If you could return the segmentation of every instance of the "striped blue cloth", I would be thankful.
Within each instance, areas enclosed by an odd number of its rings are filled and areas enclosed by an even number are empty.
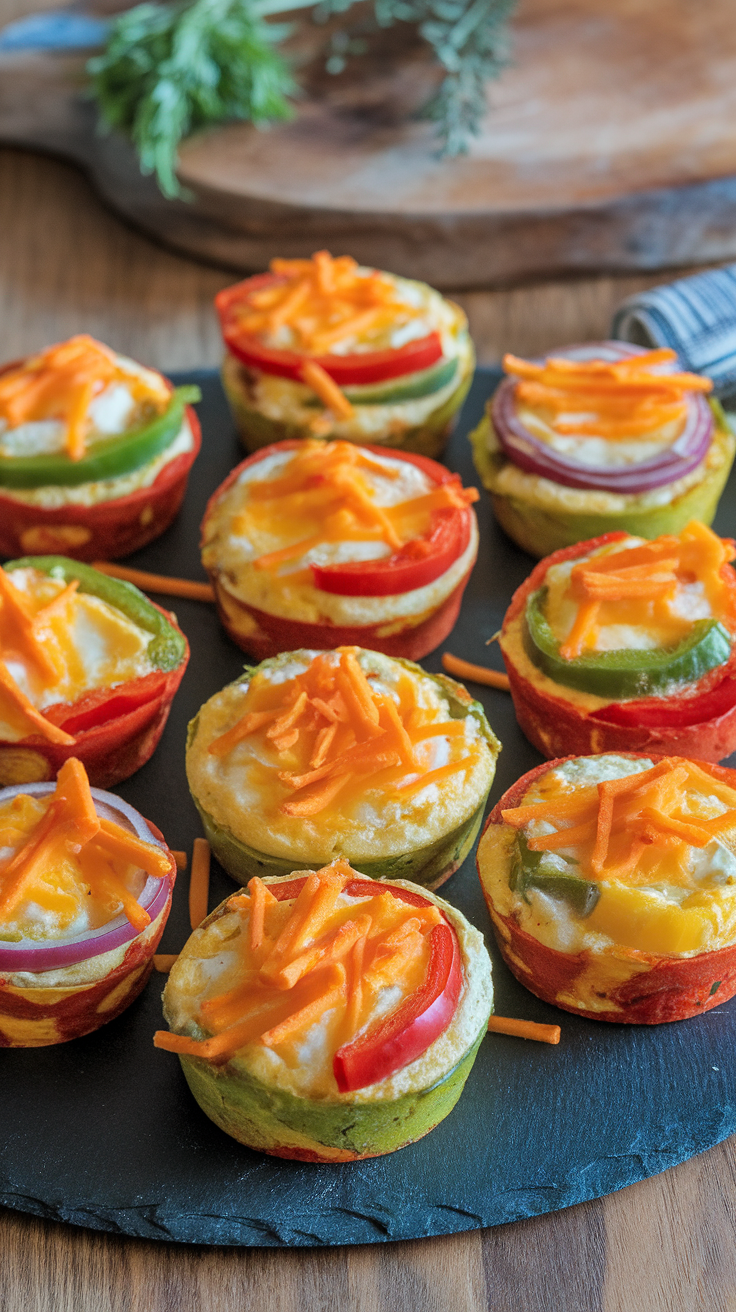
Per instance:
[[[721,269],[708,271],[639,293],[625,300],[614,314],[611,333],[613,338],[648,347],[671,347],[676,351],[685,369],[705,374],[713,380],[715,393],[720,396],[736,390],[736,264]]]

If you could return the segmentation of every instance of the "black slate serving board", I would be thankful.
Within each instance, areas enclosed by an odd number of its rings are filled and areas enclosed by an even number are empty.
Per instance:
[[[152,1034],[162,1023],[160,998],[164,978],[155,974],[141,998],[118,1019],[86,1038],[56,1047],[2,1051],[0,1089],[0,1204],[73,1224],[148,1238],[208,1244],[272,1246],[342,1245],[430,1236],[517,1220],[603,1195],[687,1159],[736,1131],[736,999],[694,1020],[656,1027],[626,1027],[577,1019],[537,1000],[513,979],[496,952],[472,859],[468,860],[441,891],[490,937],[498,1013],[563,1025],[558,1048],[495,1035],[484,1041],[462,1098],[450,1117],[421,1142],[389,1156],[355,1164],[319,1165],[288,1162],[251,1152],[217,1130],[191,1099],[175,1056],[153,1049]],[[175,610],[192,646],[192,658],[158,751],[147,765],[118,791],[161,827],[172,847],[189,850],[201,829],[185,783],[183,758],[186,724],[204,700],[241,672],[244,657],[220,629],[212,606],[177,600]],[[144,569],[203,579],[197,551],[198,528],[207,498],[241,456],[217,376],[209,372],[179,378],[201,384],[204,442],[181,517],[164,536],[129,561]],[[500,664],[499,650],[484,643],[499,627],[512,592],[533,564],[494,526],[485,494],[478,506],[482,546],[458,623],[445,648],[474,662]],[[508,694],[474,686],[503,745],[491,801],[541,758],[520,734]],[[479,369],[446,460],[467,482],[477,482],[465,434],[478,420],[498,374]],[[188,935],[186,876],[181,876],[161,951],[178,951]],[[736,481],[731,480],[715,525],[723,533],[733,532]],[[233,890],[232,881],[214,864],[210,906]],[[430,671],[441,669],[439,651],[424,662]]]

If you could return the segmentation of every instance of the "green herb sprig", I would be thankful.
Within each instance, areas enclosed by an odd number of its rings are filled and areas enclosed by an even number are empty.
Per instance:
[[[241,119],[260,124],[289,117],[292,112],[286,98],[297,90],[288,66],[274,47],[286,34],[286,26],[267,23],[261,13],[243,0],[194,0],[193,5],[143,3],[115,18],[105,52],[88,62],[93,94],[99,105],[103,129],[120,129],[132,138],[144,174],[155,173],[164,196],[177,197],[183,193],[175,173],[179,142],[198,129],[227,120]]]
[[[311,7],[318,22],[348,10],[360,0],[185,0],[178,3],[143,3],[113,19],[105,52],[90,61],[91,93],[99,105],[101,130],[119,129],[130,136],[145,174],[155,173],[163,194],[171,198],[185,196],[176,176],[178,144],[196,130],[236,118],[263,125],[292,116],[288,98],[299,91],[286,61],[275,47],[291,32],[291,25],[266,21],[275,14]],[[516,0],[372,0],[373,19],[378,28],[406,22],[415,25],[445,73],[439,88],[421,113],[436,123],[441,153],[454,156],[467,150],[469,136],[477,132],[485,109],[485,86],[507,63],[505,24]],[[341,72],[348,57],[362,52],[366,45],[344,32],[333,36],[327,71]]]

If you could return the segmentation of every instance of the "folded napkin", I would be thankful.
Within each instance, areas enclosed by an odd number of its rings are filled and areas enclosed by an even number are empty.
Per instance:
[[[614,314],[611,333],[613,338],[648,347],[672,347],[677,353],[685,369],[705,374],[713,380],[715,393],[720,396],[736,390],[736,264],[724,268],[705,272],[639,293],[625,300]]]

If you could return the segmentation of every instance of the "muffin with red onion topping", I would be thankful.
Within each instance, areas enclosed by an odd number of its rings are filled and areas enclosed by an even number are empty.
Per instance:
[[[11,786],[0,791],[0,843],[5,854],[0,871],[0,1047],[43,1047],[85,1035],[118,1016],[143,989],[152,968],[152,958],[168,916],[176,870],[175,861],[158,830],[119,797],[90,787],[83,765],[72,757],[63,764],[56,782]]]
[[[710,380],[678,369],[675,353],[667,349],[648,351],[618,341],[563,348],[540,361],[526,361],[507,354],[503,363],[507,375],[489,403],[486,415],[471,437],[475,462],[499,523],[518,545],[537,558],[613,530],[647,538],[677,532],[693,518],[710,525],[733,462],[736,442],[718,403],[706,399],[713,386]]]

